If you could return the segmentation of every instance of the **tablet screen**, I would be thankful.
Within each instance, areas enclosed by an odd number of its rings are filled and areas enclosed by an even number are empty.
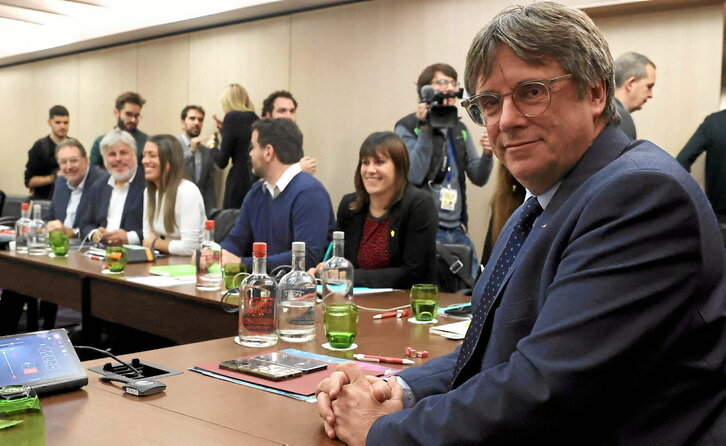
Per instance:
[[[38,393],[43,393],[60,390],[80,387],[87,384],[88,380],[85,370],[81,364],[65,330],[61,329],[0,337],[0,386],[13,385],[27,385],[31,387]]]

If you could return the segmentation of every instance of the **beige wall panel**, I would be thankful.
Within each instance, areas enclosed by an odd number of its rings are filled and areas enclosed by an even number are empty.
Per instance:
[[[200,104],[208,111],[203,130],[204,135],[211,134],[215,129],[211,115],[215,114],[221,118],[223,114],[219,98],[224,87],[231,83],[238,83],[247,89],[259,115],[263,99],[274,90],[289,88],[290,54],[289,44],[290,38],[290,17],[282,17],[258,22],[246,23],[194,33],[190,35],[188,102]]]
[[[642,110],[632,113],[639,137],[651,140],[674,156],[678,154],[705,116],[719,109],[723,33],[724,27],[723,6],[714,5],[695,8],[597,19],[597,23],[607,37],[614,58],[628,51],[635,51],[646,55],[658,66],[653,98],[646,103]],[[692,168],[693,175],[703,184],[703,157]]]
[[[78,83],[79,97],[78,126],[76,126],[74,132],[89,149],[97,136],[104,134],[116,125],[113,113],[116,97],[120,94],[127,91],[136,91],[138,87],[138,55],[136,43],[87,53],[79,54],[79,79]],[[140,129],[144,129],[143,121]]]
[[[189,34],[178,36],[138,43],[138,91],[147,101],[143,109],[143,119],[139,127],[149,135],[165,133],[177,136],[180,132],[179,113],[188,102]]]
[[[48,130],[47,126],[43,130],[44,115],[37,115],[35,103],[32,97],[33,81],[30,65],[22,65],[0,70],[0,96],[4,104],[12,104],[12,109],[7,111],[4,119],[0,120],[0,131],[4,136],[1,146],[2,160],[0,164],[0,189],[7,194],[27,194],[28,190],[24,186],[23,179],[24,167],[27,160],[27,152],[34,141],[43,135]]]

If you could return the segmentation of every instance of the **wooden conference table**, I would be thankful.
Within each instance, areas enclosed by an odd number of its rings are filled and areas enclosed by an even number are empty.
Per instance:
[[[150,266],[191,263],[188,257],[170,257],[158,259],[153,263],[139,263],[129,264],[122,275],[101,274],[102,262],[73,251],[66,257],[33,256],[0,250],[0,287],[82,311],[84,334],[88,340],[94,340],[98,320],[112,322],[164,337],[181,344],[213,339],[234,334],[237,329],[237,316],[220,311],[220,292],[199,292],[193,283],[167,287],[156,287],[137,284],[123,280],[129,276],[148,276]]]
[[[416,359],[417,364],[453,351],[460,343],[428,333],[430,325],[415,325],[396,318],[373,320],[371,311],[360,311],[358,349],[350,352],[330,352],[321,347],[324,339],[320,309],[318,315],[317,339],[311,342],[295,344],[280,341],[274,348],[258,350],[242,347],[234,343],[232,337],[123,356],[127,360],[136,357],[167,367],[183,370],[183,374],[160,379],[169,386],[163,393],[143,398],[123,394],[117,385],[99,382],[97,373],[89,372],[89,385],[80,390],[62,394],[43,397],[41,401],[45,417],[47,441],[49,445],[135,444],[212,445],[219,444],[270,445],[274,444],[313,445],[336,444],[325,436],[318,417],[316,405],[209,377],[187,370],[191,366],[202,362],[227,360],[255,353],[291,348],[350,359],[353,353],[361,353],[405,357],[405,346],[428,350],[429,359]],[[405,304],[408,299],[406,292],[397,292],[355,297],[357,304],[368,307],[383,308]],[[467,297],[442,293],[441,305],[465,302]],[[104,364],[108,360],[96,360],[85,363],[88,367]],[[454,322],[442,317],[441,323]]]

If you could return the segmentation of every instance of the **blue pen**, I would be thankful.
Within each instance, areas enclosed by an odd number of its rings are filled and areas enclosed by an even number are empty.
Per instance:
[[[332,240],[329,244],[323,259],[322,262],[326,262],[329,259],[332,252],[333,244]]]

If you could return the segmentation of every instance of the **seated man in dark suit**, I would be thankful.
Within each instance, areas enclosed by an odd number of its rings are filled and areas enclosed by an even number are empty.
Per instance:
[[[633,142],[609,123],[615,114],[612,58],[604,36],[584,13],[549,1],[506,8],[477,34],[468,53],[465,84],[472,96],[463,103],[474,121],[486,127],[496,156],[527,190],[527,200],[509,219],[473,292],[473,319],[460,350],[404,371],[386,383],[362,374],[352,363],[342,364],[337,372],[319,385],[318,406],[327,434],[351,444],[409,444],[726,445],[726,256],[714,213],[699,186],[669,154],[647,141]]]
[[[56,159],[60,167],[59,176],[56,180],[49,210],[46,218],[48,231],[64,230],[69,238],[79,238],[79,211],[87,207],[89,194],[85,193],[102,174],[97,168],[90,166],[85,149],[79,141],[72,138],[68,138],[60,143],[56,148]]]
[[[50,208],[46,218],[48,231],[59,230],[64,230],[69,238],[76,238],[78,234],[78,211],[87,207],[88,196],[87,192],[93,182],[102,174],[94,167],[90,167],[84,147],[77,139],[67,138],[59,143],[55,148],[55,158],[60,168],[54,184]],[[22,313],[24,304],[37,305],[37,300],[5,289],[0,300],[0,335],[13,334],[18,331],[18,323]],[[40,301],[39,314],[43,321],[42,328],[46,330],[53,329],[55,325],[58,306],[52,302]],[[36,321],[28,321],[27,327],[30,331],[36,329]]]
[[[108,245],[140,244],[142,239],[143,195],[145,187],[144,171],[137,168],[136,143],[134,139],[129,133],[115,128],[104,136],[100,144],[104,165],[108,172],[95,181],[89,190],[88,205],[82,212],[80,219],[80,233],[83,238],[88,237],[95,242],[101,242]]]

